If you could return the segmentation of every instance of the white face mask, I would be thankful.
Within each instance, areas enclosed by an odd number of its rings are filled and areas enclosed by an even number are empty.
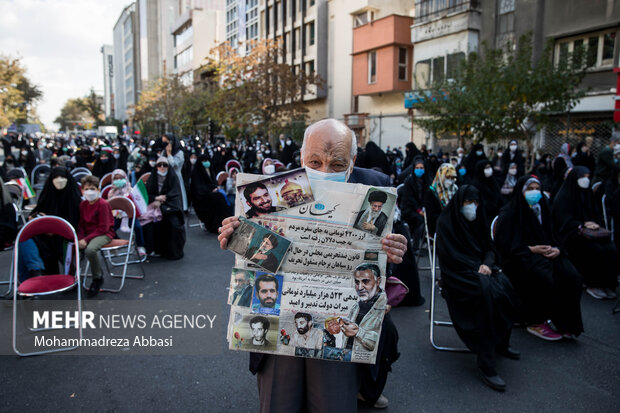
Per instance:
[[[164,172],[157,170],[157,174],[163,177],[167,175],[168,171],[169,170],[164,171]]]
[[[577,183],[581,188],[585,189],[589,188],[590,183],[590,179],[589,178],[584,176],[584,177],[577,179]]]
[[[155,167],[156,163],[156,161],[149,161],[149,165],[152,167]]]
[[[508,173],[513,176],[515,176],[517,173],[517,169],[512,168],[510,169],[509,169]]]
[[[347,170],[342,172],[328,173],[323,172],[315,170],[306,166],[305,169],[307,173],[309,179],[316,180],[320,180],[338,182],[347,182],[349,176],[349,172],[352,168],[352,161],[350,166]]]
[[[85,190],[84,192],[84,196],[86,200],[91,201],[91,202],[96,200],[98,198],[99,194],[97,190],[91,190]]]
[[[510,147],[511,152],[515,152],[517,149],[517,145],[513,144],[511,144]]]
[[[275,173],[275,165],[271,164],[269,165],[267,165],[264,167],[265,173],[266,174],[270,175]]]
[[[454,181],[455,180],[446,178],[445,180],[444,178],[444,187],[449,188],[454,184]]]
[[[192,165],[196,164],[197,160],[196,158],[190,158],[190,164]]]
[[[58,177],[54,178],[52,182],[54,186],[57,190],[61,190],[65,188],[67,184],[67,178],[58,176],[60,177]]]
[[[26,155],[28,154],[28,151],[24,150],[23,151],[22,149],[21,154],[25,156]]]
[[[462,206],[460,211],[465,218],[466,219],[471,222],[475,220],[476,216],[477,205],[472,203],[473,204],[464,205]]]
[[[492,176],[493,174],[493,169],[489,167],[488,167],[484,169],[484,174],[487,178]]]

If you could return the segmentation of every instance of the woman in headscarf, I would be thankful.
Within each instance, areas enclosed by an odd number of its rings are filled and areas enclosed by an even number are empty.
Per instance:
[[[573,166],[582,166],[586,167],[591,171],[595,171],[596,162],[595,158],[590,154],[590,147],[583,141],[577,144],[576,149],[576,153],[572,160]]]
[[[20,152],[18,163],[25,169],[29,178],[32,171],[36,165],[36,160],[34,155],[31,150],[29,145],[26,144],[21,147]]]
[[[615,290],[618,284],[617,275],[618,271],[616,257],[617,251],[610,238],[593,238],[588,232],[597,231],[602,225],[600,210],[596,204],[590,186],[590,172],[586,167],[578,166],[570,170],[554,201],[552,209],[552,228],[562,250],[566,250],[571,261],[583,277],[587,287],[586,291],[594,298],[600,299],[617,297]]]
[[[161,211],[161,221],[149,223],[143,226],[146,250],[149,254],[154,253],[172,260],[182,258],[184,254],[183,250],[186,239],[181,192],[181,182],[171,168],[167,158],[162,156],[157,161],[156,166],[157,172],[151,174],[146,186],[149,198],[149,204]]]
[[[509,168],[512,164],[516,165],[517,172],[515,176],[515,180],[524,175],[525,171],[525,159],[522,154],[522,151],[518,147],[518,141],[514,139],[509,142],[508,149],[503,154],[502,162],[504,166],[503,175],[505,177]]]
[[[500,181],[501,185],[500,192],[503,198],[504,204],[509,198],[513,191],[517,181],[518,177],[518,167],[516,163],[510,163]]]
[[[478,355],[477,361],[484,383],[495,390],[503,391],[506,385],[495,369],[494,352],[517,360],[521,355],[510,348],[509,343],[516,300],[510,281],[495,265],[495,255],[483,211],[478,207],[480,203],[480,192],[470,184],[460,187],[448,205],[441,214],[437,223],[437,251],[441,272],[442,290],[448,306],[450,317],[459,336],[470,350]]]
[[[102,150],[98,156],[95,162],[92,170],[92,174],[100,179],[108,173],[112,172],[114,169],[114,162],[110,158],[110,153],[104,150]]]
[[[192,204],[198,217],[208,231],[212,233],[216,233],[223,219],[233,214],[232,207],[228,202],[224,194],[220,191],[216,182],[207,171],[210,166],[208,155],[201,155],[194,167],[191,174],[190,185],[190,195]]]
[[[419,157],[422,155],[415,144],[412,142],[408,142],[405,146],[405,159],[403,165],[403,169],[405,169],[412,165],[415,158]]]
[[[183,183],[183,177],[182,172],[185,156],[180,143],[176,136],[170,134],[166,134],[162,136],[161,140],[163,148],[160,154],[162,156],[167,157],[167,162],[170,168],[179,181],[179,187],[181,190],[181,210],[186,211],[188,207],[187,197],[184,184]]]
[[[132,187],[124,170],[120,169],[117,169],[112,172],[112,187],[108,193],[107,198],[108,199],[115,197],[127,197],[136,207],[132,193]],[[146,255],[146,251],[142,226],[139,220],[140,213],[137,206],[135,210],[136,215],[134,229],[137,249],[140,256]],[[128,222],[123,223],[123,220],[128,216],[123,213],[115,214],[115,230],[122,229],[126,226],[128,226]]]
[[[463,164],[467,170],[467,174],[471,177],[472,176],[476,166],[480,161],[488,161],[488,159],[484,152],[484,148],[481,143],[477,143],[473,145],[473,146],[470,152],[467,156],[463,162]]]
[[[495,230],[495,244],[501,259],[502,268],[511,281],[522,303],[522,319],[528,325],[527,331],[543,339],[551,341],[559,340],[563,337],[572,338],[579,335],[583,330],[580,304],[583,278],[571,263],[565,252],[560,250],[552,234],[550,208],[545,197],[542,193],[542,185],[538,178],[530,175],[519,179],[509,203],[502,208]]]
[[[377,168],[384,173],[388,175],[390,174],[390,171],[387,157],[384,151],[373,141],[369,141],[366,145],[365,150],[365,158],[363,167],[370,169]]]
[[[423,216],[424,200],[424,195],[428,187],[428,180],[425,170],[425,164],[423,158],[419,157],[412,161],[413,169],[413,173],[406,178],[403,185],[400,189],[398,195],[398,204],[401,211],[402,219],[408,224],[413,242],[414,254],[419,249],[424,231],[424,220]]]
[[[8,173],[20,165],[12,154],[7,154],[4,159],[3,164],[0,168],[0,177],[5,181],[9,181]]]
[[[473,172],[472,183],[480,192],[481,199],[482,201],[481,206],[484,210],[488,225],[497,216],[502,205],[502,199],[499,187],[493,175],[493,170],[492,163],[487,160],[481,160],[476,164]]]
[[[39,194],[36,206],[31,213],[29,217],[34,217],[46,215],[58,216],[66,220],[77,230],[80,217],[79,207],[81,202],[81,192],[77,184],[72,176],[65,167],[55,167],[52,170],[42,190]],[[59,274],[58,269],[58,264],[63,258],[63,244],[62,239],[58,236],[39,235],[35,238],[42,259],[45,264],[46,273],[51,274]]]
[[[435,232],[437,220],[442,211],[450,201],[458,188],[456,181],[456,171],[453,165],[446,163],[440,166],[431,185],[424,193],[424,204],[428,227],[429,235],[432,236]]]

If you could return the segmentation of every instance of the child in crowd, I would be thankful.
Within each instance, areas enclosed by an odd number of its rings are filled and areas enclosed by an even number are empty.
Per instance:
[[[82,192],[85,199],[80,205],[80,217],[77,234],[79,242],[79,248],[83,250],[90,264],[93,278],[91,285],[87,293],[87,297],[93,297],[97,295],[103,282],[103,277],[98,257],[100,251],[102,247],[110,242],[114,237],[114,221],[111,208],[106,200],[100,198],[100,193],[98,188],[99,180],[96,176],[86,176],[81,180],[82,186]]]

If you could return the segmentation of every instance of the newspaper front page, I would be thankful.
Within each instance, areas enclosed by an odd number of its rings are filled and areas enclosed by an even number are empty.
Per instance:
[[[361,363],[375,363],[377,349],[387,302],[385,288],[387,257],[382,249],[381,240],[391,230],[396,199],[396,189],[363,185],[310,180],[313,198],[310,202],[283,209],[273,208],[271,213],[252,216],[249,221],[290,241],[275,273],[268,271],[261,260],[249,259],[250,254],[237,254],[231,277],[229,300],[231,307],[228,331],[229,349]],[[236,199],[235,212],[237,216],[245,217],[250,204],[240,192]],[[237,177],[238,188],[266,177],[241,173]],[[249,249],[252,241],[246,239],[245,244]]]

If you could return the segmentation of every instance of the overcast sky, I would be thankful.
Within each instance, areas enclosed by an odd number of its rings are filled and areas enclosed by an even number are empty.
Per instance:
[[[39,115],[46,127],[56,129],[57,125],[53,123],[67,99],[86,96],[91,87],[103,95],[103,64],[100,49],[103,44],[112,44],[113,36],[113,27],[125,6],[131,4],[131,0],[0,0],[0,54],[21,57],[29,78],[43,90],[43,100],[38,106]]]

